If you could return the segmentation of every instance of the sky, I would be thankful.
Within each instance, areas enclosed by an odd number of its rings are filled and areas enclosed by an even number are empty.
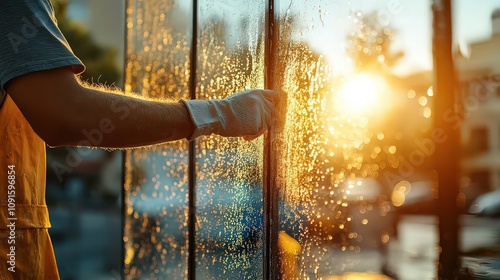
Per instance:
[[[420,69],[430,69],[432,64],[431,46],[431,32],[432,22],[430,0],[370,0],[346,1],[338,0],[317,8],[323,10],[324,16],[320,17],[324,23],[310,31],[307,39],[317,51],[323,52],[335,71],[339,73],[348,73],[353,70],[349,67],[350,63],[345,55],[346,37],[354,24],[354,18],[353,13],[358,12],[365,14],[377,11],[381,23],[389,28],[396,34],[392,47],[396,51],[401,50],[405,51],[405,56],[395,70],[397,74],[403,74]],[[296,10],[302,10],[303,2],[296,2],[292,5],[297,5]],[[320,18],[311,14],[306,16]],[[317,1],[321,3],[330,1]]]
[[[350,13],[358,11],[363,13],[378,12],[380,20],[395,32],[395,38],[392,46],[394,50],[401,50],[405,51],[405,56],[394,69],[396,74],[405,75],[412,72],[428,70],[432,70],[432,21],[431,0],[372,0],[344,1],[339,0],[335,1],[316,1],[320,2],[332,2],[322,6],[318,5],[312,9],[310,5],[306,7],[299,1],[292,2],[292,7],[300,11],[307,9],[312,12],[301,12],[315,24],[315,28],[305,32],[307,40],[318,50],[324,53],[337,72],[348,72],[353,70],[346,66],[349,65],[345,56],[345,36],[352,27],[352,17],[348,18]],[[496,9],[500,9],[500,0],[454,0],[453,5],[453,23],[455,44],[460,44],[465,51],[468,44],[481,40],[487,40],[491,35],[491,14]],[[323,10],[322,20],[318,21],[319,9]]]
[[[500,0],[455,0],[454,17],[455,17],[454,24],[454,31],[457,41],[462,44],[486,39],[491,36],[491,23],[490,19],[493,11],[500,8]]]

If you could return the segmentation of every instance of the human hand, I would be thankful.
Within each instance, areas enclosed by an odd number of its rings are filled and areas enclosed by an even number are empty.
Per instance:
[[[193,100],[183,101],[186,105],[196,128],[194,133],[190,140],[202,135],[208,135],[212,133],[227,137],[242,137],[246,140],[252,140],[263,134],[272,124],[276,116],[276,105],[279,103],[280,97],[278,93],[270,90],[247,90],[230,96],[224,99],[204,100]]]
[[[218,134],[224,136],[242,136],[246,140],[252,140],[263,134],[272,124],[276,115],[276,106],[280,99],[278,93],[270,90],[249,90],[237,93],[222,100],[221,108],[226,109],[223,115],[226,118],[221,130]]]

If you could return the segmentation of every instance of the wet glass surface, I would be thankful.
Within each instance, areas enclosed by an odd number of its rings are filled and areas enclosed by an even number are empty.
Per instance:
[[[209,136],[198,139],[196,143],[196,241],[197,245],[196,276],[201,279],[258,279],[262,277],[263,252],[262,233],[263,145],[262,137],[252,141],[246,141],[239,138],[224,138],[216,136]],[[263,88],[264,70],[264,22],[265,0],[225,1],[201,0],[199,4],[199,16],[198,81],[197,98],[202,99],[222,98],[247,89]]]
[[[197,276],[206,279],[230,278],[240,276],[247,278],[262,277],[262,156],[263,146],[262,139],[251,141],[211,136],[198,139],[196,145],[196,211]],[[131,278],[166,277],[170,279],[182,279],[187,277],[187,219],[188,161],[187,142],[177,142],[156,147],[149,151],[141,150],[128,153],[126,178],[127,206],[125,233],[125,273]],[[198,83],[197,98],[222,98],[236,92],[252,88],[263,88],[263,21],[264,1],[248,1],[244,3],[253,9],[241,10],[229,1],[225,4],[220,2],[199,1],[200,27],[198,53]],[[126,89],[149,98],[172,99],[189,98],[188,86],[189,60],[189,19],[191,6],[184,3],[141,1],[132,1],[127,11],[128,43],[128,56]]]
[[[183,140],[146,149],[128,151],[126,156],[125,197],[126,208],[124,237],[125,251],[125,273],[129,279],[183,279],[187,277],[187,266],[188,246],[187,242],[188,184],[188,143]],[[179,5],[172,1],[129,1],[127,11],[127,56],[125,88],[127,92],[134,92],[145,98],[161,99],[175,101],[181,99],[189,99],[189,60],[191,23],[189,19],[192,13],[189,1],[183,1],[185,6]]]
[[[431,131],[433,90],[432,86],[430,1],[414,4],[407,1],[397,1],[366,4],[362,1],[283,1],[279,1],[279,30],[277,80],[281,90],[287,94],[287,109],[273,143],[278,166],[276,183],[279,189],[280,229],[297,240],[302,248],[297,277],[305,279],[338,275],[350,271],[368,271],[381,272],[391,269],[389,265],[389,243],[395,239],[402,209],[418,203],[431,203],[436,194],[434,181],[436,176],[431,169],[432,144]],[[420,50],[411,49],[404,36],[411,28],[402,18],[421,18],[422,31],[415,35],[422,43]],[[429,244],[431,266],[437,255],[435,248],[437,243],[434,237]],[[423,206],[429,215],[433,213],[429,206]],[[283,273],[293,268],[284,264]],[[421,65],[411,65],[415,61],[420,61]]]
[[[272,141],[272,154],[276,159],[276,175],[273,179],[279,192],[279,228],[299,242],[301,249],[296,276],[302,279],[335,277],[350,272],[372,272],[405,275],[418,275],[419,279],[435,279],[438,252],[437,213],[437,176],[431,159],[444,136],[431,125],[435,117],[433,79],[431,41],[431,1],[302,1],[280,0],[278,4],[278,40],[274,76],[277,89],[284,93],[284,103]],[[263,138],[249,142],[239,139],[210,136],[196,140],[196,275],[202,279],[258,279],[262,277],[262,218]],[[126,273],[134,278],[158,275],[185,278],[187,267],[187,142],[178,142],[146,150],[130,152],[127,158],[127,218],[125,231]],[[199,29],[197,99],[221,98],[249,88],[263,88],[264,66],[265,0],[228,1],[199,0]],[[192,5],[185,2],[175,5],[170,1],[131,1],[127,12],[128,38],[127,90],[155,98],[188,98],[189,26]],[[468,210],[478,196],[491,190],[500,177],[490,164],[480,170],[474,166],[474,157],[498,149],[498,127],[472,115],[463,125],[464,184],[458,202]],[[477,240],[498,244],[498,230],[491,227],[492,220],[461,217],[464,224],[461,248],[465,251],[485,245]],[[497,96],[498,74],[485,76],[481,73],[463,78],[461,89],[464,98],[477,90]],[[457,57],[458,68],[467,66],[468,57]],[[282,272],[296,271],[293,267],[282,266]]]

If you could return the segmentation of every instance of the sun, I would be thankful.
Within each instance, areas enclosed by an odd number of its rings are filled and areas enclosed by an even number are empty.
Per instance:
[[[359,73],[348,78],[340,87],[336,96],[336,106],[340,111],[342,113],[349,115],[361,115],[366,116],[370,115],[383,106],[383,96],[386,91],[387,93],[387,83],[383,77],[375,74],[367,73]]]

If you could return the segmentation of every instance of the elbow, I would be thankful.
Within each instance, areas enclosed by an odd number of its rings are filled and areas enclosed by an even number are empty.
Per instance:
[[[64,140],[58,137],[50,136],[45,136],[41,139],[50,147],[53,148],[65,146],[70,146]]]
[[[79,136],[78,130],[78,126],[75,122],[75,117],[70,114],[59,112],[47,114],[44,118],[28,119],[28,121],[36,134],[48,145],[51,147],[72,146],[78,143]]]
[[[35,132],[45,143],[51,147],[85,145],[80,143],[84,137],[81,129],[85,124],[84,120],[86,115],[78,115],[78,109],[74,108],[73,104],[68,103],[65,109],[50,113],[45,116],[45,118],[41,118],[37,120],[31,120],[30,123]]]
[[[84,138],[82,128],[88,126],[86,120],[90,118],[88,114],[90,110],[79,102],[81,98],[80,88],[74,88],[70,91],[72,96],[73,97],[57,101],[57,107],[52,109],[51,112],[47,112],[44,118],[39,121],[33,120],[34,125],[33,127],[35,131],[45,143],[51,147],[70,146],[88,146],[82,141]]]
[[[57,146],[74,145],[78,143],[78,139],[82,137],[79,128],[86,124],[85,120],[90,113],[88,106],[83,106],[86,101],[84,89],[78,82],[70,68],[65,67],[50,70],[40,71],[31,73],[21,76],[9,81],[7,91],[36,134],[50,146]]]
[[[104,138],[104,132],[108,131],[110,130],[102,130],[90,128],[89,124],[85,120],[91,118],[84,115],[80,115],[75,114],[71,115],[65,115],[62,117],[47,123],[53,125],[44,125],[34,130],[44,142],[51,147],[70,146],[100,147]],[[103,119],[100,123],[102,129],[103,124],[110,125],[110,123],[105,121],[109,119]]]
[[[70,138],[71,137],[67,137],[72,134],[65,124],[58,123],[51,126],[45,126],[47,125],[39,126],[33,126],[33,129],[38,136],[50,147],[56,147],[67,146],[72,144]]]
[[[97,146],[98,143],[94,143],[94,138],[90,139],[85,137],[86,130],[78,131],[77,127],[70,127],[60,126],[59,128],[39,131],[40,132],[35,131],[38,135],[47,145],[51,147],[72,146],[83,146],[88,147]],[[92,133],[92,131],[89,132]],[[94,137],[97,138],[97,136]]]

